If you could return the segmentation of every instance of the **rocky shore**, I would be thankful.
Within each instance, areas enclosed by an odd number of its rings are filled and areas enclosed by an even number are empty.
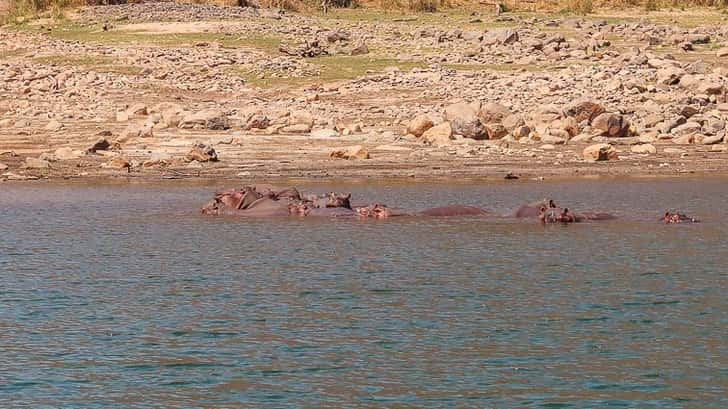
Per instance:
[[[130,5],[89,7],[77,11],[66,21],[39,20],[0,28],[0,180],[75,177],[175,178],[194,177],[263,178],[292,177],[537,177],[583,175],[669,175],[685,173],[727,174],[728,170],[728,29],[724,17],[711,15],[699,26],[654,19],[461,14],[374,19],[351,12],[323,17],[292,14],[276,10],[150,2]]]

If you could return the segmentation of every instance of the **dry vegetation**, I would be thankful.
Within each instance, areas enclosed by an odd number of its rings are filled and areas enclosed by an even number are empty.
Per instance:
[[[434,12],[438,10],[454,8],[471,9],[491,8],[496,1],[501,4],[503,10],[540,11],[556,11],[579,14],[588,14],[598,9],[641,8],[648,11],[664,9],[685,9],[691,7],[709,7],[728,8],[728,0],[495,0],[472,2],[472,0],[183,0],[186,2],[244,6],[254,4],[263,7],[272,7],[303,12],[317,12],[323,9],[342,8],[361,8],[385,10],[397,10],[417,12]],[[124,3],[128,0],[0,0],[0,23],[11,21],[19,17],[29,17],[44,12],[49,12],[54,15],[60,15],[63,9],[85,5]]]

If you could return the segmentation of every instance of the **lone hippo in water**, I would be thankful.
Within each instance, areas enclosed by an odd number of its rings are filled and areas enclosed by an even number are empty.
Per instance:
[[[678,212],[673,213],[669,211],[666,211],[665,214],[661,220],[666,224],[694,223],[701,222],[697,219]]]

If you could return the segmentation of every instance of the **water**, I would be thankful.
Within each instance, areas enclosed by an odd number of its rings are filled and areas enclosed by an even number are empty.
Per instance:
[[[410,407],[665,408],[728,408],[728,302],[725,295],[728,258],[728,191],[725,179],[663,180],[492,183],[488,184],[399,184],[309,185],[306,190],[323,192],[334,189],[390,204],[420,208],[451,203],[478,204],[500,213],[525,201],[552,196],[576,209],[597,208],[616,211],[623,219],[604,223],[546,227],[523,221],[474,219],[310,220],[250,220],[202,217],[195,212],[216,186],[142,185],[0,185],[0,407],[69,408],[191,407],[202,408]],[[666,208],[677,208],[704,219],[703,224],[666,226],[655,221]]]

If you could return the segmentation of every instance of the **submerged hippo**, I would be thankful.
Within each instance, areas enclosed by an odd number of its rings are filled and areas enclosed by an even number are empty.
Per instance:
[[[251,185],[240,188],[228,189],[216,192],[213,199],[202,207],[201,213],[212,215],[231,215],[257,217],[272,217],[287,216],[310,217],[350,217],[382,219],[399,216],[423,216],[436,217],[459,216],[484,216],[490,213],[474,206],[454,205],[432,208],[420,211],[407,211],[393,208],[377,203],[369,205],[353,207],[351,203],[351,194],[341,194],[333,192],[323,195],[301,194],[297,189],[290,187],[278,187],[270,185]]]
[[[579,212],[573,212],[566,208],[558,206],[553,199],[543,199],[543,200],[523,205],[511,212],[509,216],[519,218],[537,218],[543,223],[572,223],[588,221],[596,221],[617,219],[615,215],[604,212],[587,211]]]
[[[694,223],[701,222],[697,219],[678,212],[673,213],[669,211],[666,211],[665,214],[661,220],[666,224]]]

